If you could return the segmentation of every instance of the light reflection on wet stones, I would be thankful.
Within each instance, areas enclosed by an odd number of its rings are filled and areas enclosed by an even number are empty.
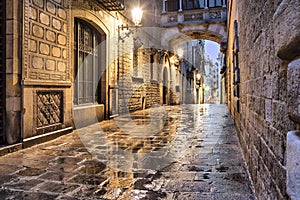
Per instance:
[[[101,176],[92,174],[79,174],[74,177],[75,178],[70,179],[70,182],[75,183],[81,184],[94,185],[99,185],[104,181],[106,180],[106,177]]]
[[[27,168],[26,168],[22,170],[17,173],[16,175],[25,176],[36,176],[40,175],[45,172],[45,169],[28,168]]]
[[[37,147],[35,154],[40,155],[51,155],[49,160],[43,157],[46,170],[41,169],[33,170],[29,168],[16,167],[14,163],[19,157],[12,158],[10,164],[13,170],[2,166],[6,162],[0,159],[0,173],[10,173],[15,172],[12,177],[7,177],[3,182],[2,186],[9,190],[21,190],[30,193],[31,197],[45,199],[53,197],[59,199],[84,199],[88,197],[92,199],[200,199],[229,199],[231,193],[235,198],[241,194],[250,199],[253,197],[250,184],[232,124],[230,116],[224,105],[187,105],[183,106],[165,106],[165,116],[154,122],[160,125],[164,122],[160,131],[150,135],[139,135],[139,130],[121,129],[114,120],[101,122],[100,126],[103,131],[99,132],[99,125],[91,126],[81,129],[88,136],[81,142],[76,132],[66,136],[48,145]],[[125,117],[119,120],[124,124],[131,120],[138,126],[146,126],[150,124],[151,117],[148,110],[131,114],[130,119]],[[10,198],[15,198],[18,193],[5,192],[2,188],[0,192]],[[32,160],[31,164],[37,165],[33,161],[40,159],[35,155],[28,155]],[[40,196],[35,196],[28,190],[40,191]],[[43,196],[45,192],[52,194],[48,196]],[[110,162],[111,158],[119,162]]]

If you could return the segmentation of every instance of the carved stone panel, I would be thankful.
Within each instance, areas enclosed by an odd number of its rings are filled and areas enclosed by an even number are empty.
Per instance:
[[[198,13],[200,14],[196,13],[192,13],[194,14],[185,14],[184,16],[184,20],[187,21],[196,21],[203,20],[203,13]]]
[[[57,81],[70,81],[69,51],[70,47],[70,29],[69,25],[70,23],[70,0],[61,1],[49,0],[45,1],[39,0],[34,1],[24,0],[24,23],[23,46],[23,80]]]
[[[36,122],[37,128],[48,127],[46,126],[61,124],[63,123],[63,115],[64,111],[63,106],[63,91],[37,91],[36,96]]]
[[[221,19],[221,12],[211,12],[209,13],[210,19]]]
[[[177,15],[172,15],[168,17],[168,22],[178,22],[178,20]]]

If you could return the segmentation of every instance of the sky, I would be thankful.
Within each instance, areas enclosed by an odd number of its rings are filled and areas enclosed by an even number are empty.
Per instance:
[[[218,43],[207,40],[205,40],[205,51],[213,61],[217,61],[218,54],[220,51],[220,45]]]

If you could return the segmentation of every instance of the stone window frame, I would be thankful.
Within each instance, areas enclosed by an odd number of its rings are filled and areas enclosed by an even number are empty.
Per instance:
[[[74,102],[73,100],[74,105],[99,104],[101,96],[101,87],[100,82],[101,74],[102,56],[100,48],[101,48],[102,37],[101,33],[94,27],[89,23],[85,21],[75,17],[74,30],[74,59],[74,94]],[[86,30],[90,30],[91,32],[90,36],[91,42],[89,45],[85,44],[87,41],[86,35]],[[79,61],[81,53],[83,58],[82,61],[85,65],[80,67]],[[84,33],[82,36],[79,32],[79,27]],[[82,94],[80,94],[81,83],[83,88]],[[79,39],[83,40],[81,45]],[[91,65],[87,64],[91,61]],[[87,77],[89,73],[91,77]],[[92,64],[92,68],[86,66],[91,66]]]

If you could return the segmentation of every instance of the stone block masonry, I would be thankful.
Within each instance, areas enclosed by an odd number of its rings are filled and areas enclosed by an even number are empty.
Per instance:
[[[68,33],[68,17],[69,13],[68,6],[68,1],[50,1],[36,0],[34,1],[25,1],[25,37],[26,37],[24,45],[26,58],[24,68],[24,79],[29,80],[42,80],[65,81],[70,80],[70,73],[68,61],[69,48]]]
[[[296,0],[273,2],[275,1],[243,1],[229,1],[233,5],[228,18],[231,24],[236,19],[239,26],[238,32],[240,43],[239,55],[241,75],[242,97],[240,113],[236,112],[235,105],[231,105],[231,110],[234,115],[240,141],[254,186],[258,199],[288,199],[291,197],[287,193],[286,181],[287,173],[286,169],[287,161],[286,157],[287,141],[287,133],[291,130],[296,130],[296,126],[298,117],[299,100],[299,73],[296,67],[297,63],[294,59],[299,56],[299,16],[300,2]],[[232,51],[233,40],[231,38],[234,33],[229,26],[229,46],[228,51]],[[228,62],[231,58],[231,52],[228,52]],[[231,94],[231,102],[234,102],[234,98]]]
[[[161,104],[160,99],[160,89],[159,82],[157,81],[150,80],[150,56],[151,52],[146,49],[140,48],[133,45],[137,45],[132,42],[132,38],[125,38],[127,39],[120,43],[119,54],[119,78],[118,82],[119,90],[119,111],[121,114],[137,110],[148,108],[154,105]],[[153,77],[159,77],[156,73]],[[134,51],[136,53],[131,53],[130,50]],[[155,71],[158,73],[158,70]]]
[[[23,30],[23,55],[22,76],[23,98],[22,103],[24,107],[23,120],[23,139],[27,139],[38,135],[42,135],[46,133],[62,130],[71,126],[71,88],[70,51],[70,14],[70,0],[23,0],[24,17]]]

